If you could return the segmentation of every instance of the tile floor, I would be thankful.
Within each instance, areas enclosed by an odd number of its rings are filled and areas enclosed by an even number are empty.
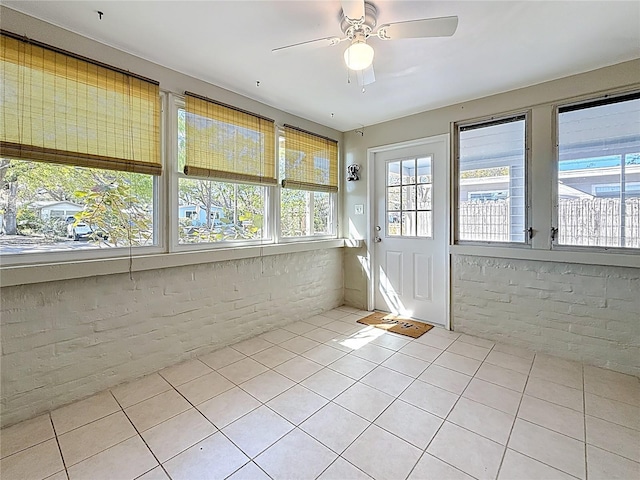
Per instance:
[[[369,313],[344,306],[178,365],[1,431],[1,479],[206,479],[435,479],[640,479],[640,384],[637,378],[435,328],[415,341],[355,323],[358,318]]]

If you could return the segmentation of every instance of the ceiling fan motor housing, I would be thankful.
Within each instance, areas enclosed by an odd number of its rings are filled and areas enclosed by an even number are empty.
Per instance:
[[[345,16],[343,11],[340,12],[340,27],[343,33],[348,37],[353,40],[357,33],[363,33],[366,39],[377,25],[377,8],[372,3],[364,2],[364,20],[360,19],[352,19]]]

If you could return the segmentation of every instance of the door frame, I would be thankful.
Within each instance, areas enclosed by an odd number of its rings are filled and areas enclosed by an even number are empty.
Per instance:
[[[445,148],[445,194],[446,210],[445,231],[442,239],[446,243],[444,247],[446,258],[445,264],[446,280],[445,284],[446,316],[445,328],[451,331],[451,257],[450,253],[451,237],[451,169],[450,146],[450,133],[413,140],[367,148],[367,203],[368,209],[366,238],[368,254],[368,267],[370,274],[367,296],[367,305],[369,312],[375,309],[375,289],[378,282],[376,264],[374,239],[375,234],[373,230],[376,222],[375,213],[375,201],[373,197],[375,190],[375,174],[374,165],[376,153],[387,152],[436,143],[443,143]]]

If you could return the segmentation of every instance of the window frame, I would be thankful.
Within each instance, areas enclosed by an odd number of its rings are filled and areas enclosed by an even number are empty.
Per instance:
[[[311,209],[308,215],[313,221],[314,213],[314,193],[328,193],[330,204],[330,222],[333,226],[333,233],[322,235],[286,236],[282,235],[282,192],[284,189],[281,182],[282,178],[280,168],[280,141],[284,138],[285,132],[283,126],[276,126],[276,145],[277,153],[276,169],[278,181],[277,190],[277,194],[273,196],[278,198],[272,203],[277,212],[274,216],[275,224],[275,243],[283,244],[307,241],[335,239],[338,238],[339,225],[338,222],[338,206],[341,181],[340,170],[341,163],[340,159],[341,147],[338,142],[338,184],[339,188],[338,192],[327,192],[308,190],[301,190],[311,193],[310,201]]]
[[[178,199],[179,178],[189,178],[178,168],[178,110],[184,107],[184,96],[160,89],[160,152],[163,169],[162,176],[153,176],[154,195],[153,224],[154,246],[118,247],[69,251],[65,250],[37,253],[2,254],[1,259],[2,266],[10,267],[48,265],[52,264],[69,265],[95,260],[116,260],[126,258],[134,258],[149,255],[241,249],[249,251],[257,247],[302,243],[323,242],[339,239],[340,211],[340,192],[328,192],[331,204],[330,217],[333,233],[326,235],[309,235],[294,237],[284,237],[281,232],[281,183],[276,186],[262,185],[265,189],[265,219],[264,223],[265,239],[245,240],[184,244],[179,244]],[[283,127],[276,124],[276,137],[274,142],[275,156],[279,158],[279,138],[283,131]],[[341,158],[340,142],[338,148],[338,184],[340,189],[344,179],[340,175]],[[277,162],[276,171],[279,179],[279,162]],[[313,195],[311,195],[311,203],[313,208]]]
[[[532,210],[531,206],[532,196],[532,171],[531,152],[532,130],[532,109],[517,110],[494,115],[453,122],[452,127],[453,134],[452,138],[451,193],[451,201],[452,209],[451,213],[452,245],[457,246],[487,246],[520,249],[532,249],[533,237],[536,232],[532,226]],[[487,126],[519,120],[521,116],[524,123],[524,186],[525,190],[524,197],[524,242],[480,240],[465,240],[459,238],[460,231],[459,224],[459,201],[460,185],[459,181],[460,169],[460,132],[463,127]]]
[[[171,216],[175,219],[175,228],[172,233],[172,239],[174,242],[174,252],[197,250],[210,250],[223,248],[249,247],[254,246],[269,245],[275,243],[272,232],[271,223],[271,218],[269,205],[272,197],[272,187],[264,185],[256,185],[265,188],[264,202],[265,206],[264,237],[259,239],[233,240],[226,240],[215,242],[187,243],[180,243],[179,236],[179,220],[178,211],[179,207],[178,196],[180,178],[181,179],[207,181],[216,182],[216,179],[205,179],[188,177],[182,173],[176,172],[175,179],[175,197],[173,200],[175,204],[175,209],[170,210],[175,214]],[[223,183],[245,185],[254,185],[235,182],[220,182]]]
[[[278,243],[288,243],[302,241],[324,240],[337,238],[337,196],[337,192],[322,192],[307,190],[300,190],[310,194],[310,199],[309,203],[311,208],[308,214],[311,224],[313,223],[314,213],[314,193],[328,193],[330,205],[330,215],[329,222],[333,227],[334,233],[330,234],[295,236],[284,236],[282,233],[282,221],[281,223],[282,211],[281,205],[283,186],[278,186],[278,196],[277,209],[279,213],[278,218],[277,230],[278,230]]]
[[[563,102],[555,102],[552,107],[552,124],[554,155],[552,169],[551,191],[552,209],[550,217],[550,231],[559,228],[559,189],[558,185],[559,177],[560,145],[560,110],[569,107],[573,107],[577,110],[603,105],[618,103],[622,97],[640,96],[640,89],[636,88],[631,90],[617,91],[611,91],[607,93],[571,99]],[[570,245],[558,243],[558,233],[550,242],[549,250],[563,252],[630,254],[640,253],[640,248],[632,247],[607,246]]]
[[[432,153],[425,154],[411,155],[392,159],[384,161],[385,169],[385,218],[384,237],[395,239],[428,240],[433,240],[434,231],[433,230],[433,197],[430,209],[418,209],[416,201],[416,209],[412,210],[404,210],[402,207],[402,187],[408,186],[412,186],[416,187],[416,200],[417,200],[418,185],[429,185],[432,193],[433,191],[433,173],[434,165]],[[429,158],[431,182],[427,182],[419,183],[417,172],[415,184],[402,184],[402,173],[400,173],[400,183],[397,185],[388,185],[388,167],[390,163],[400,163],[400,168],[402,168],[402,163],[411,160],[417,163],[420,158]],[[402,214],[405,212],[414,212],[416,216],[416,235],[402,235]],[[417,218],[419,212],[428,212],[430,215],[429,228],[430,234],[425,236],[417,235]],[[400,210],[388,210],[389,201],[388,190],[389,187],[400,187]],[[396,212],[400,214],[400,235],[390,235],[388,218],[389,212]]]
[[[163,174],[159,176],[153,175],[153,237],[154,245],[149,246],[119,247],[73,250],[75,251],[62,250],[38,253],[26,253],[4,254],[0,256],[2,266],[13,266],[58,263],[70,263],[91,260],[98,260],[122,257],[131,257],[163,253],[167,250],[166,236],[161,234],[167,230],[165,206],[166,188],[162,178],[166,176],[166,164],[165,125],[166,121],[163,113],[166,109],[167,103],[167,93],[160,91],[161,112],[160,125],[160,155],[163,166]]]
[[[196,177],[189,177],[180,170],[178,163],[178,135],[179,131],[178,122],[178,111],[185,108],[184,95],[171,94],[172,100],[168,114],[171,119],[170,137],[172,142],[171,153],[167,159],[169,164],[166,168],[170,185],[169,217],[170,229],[170,252],[179,252],[203,250],[212,250],[224,248],[252,247],[277,243],[275,232],[273,226],[273,210],[274,186],[266,185],[259,185],[265,188],[265,205],[264,238],[258,239],[212,242],[192,243],[179,243],[179,201],[178,196],[180,179],[201,180],[214,182],[219,180],[213,179],[200,179]],[[229,181],[221,181],[225,183],[244,183]]]

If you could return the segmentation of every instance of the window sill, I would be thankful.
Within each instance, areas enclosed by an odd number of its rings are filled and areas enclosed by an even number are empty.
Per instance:
[[[351,241],[343,239],[329,239],[294,243],[228,248],[182,252],[140,255],[131,258],[131,270],[135,272],[200,264],[310,251],[351,246]],[[130,257],[70,261],[57,263],[9,266],[0,268],[0,287],[4,287],[97,276],[126,273],[129,271]]]
[[[640,255],[634,252],[622,253],[618,251],[609,253],[590,251],[549,250],[511,247],[483,246],[453,245],[449,247],[450,254],[455,255],[463,255],[500,258],[523,260],[548,261],[553,262],[625,267],[640,268]]]

